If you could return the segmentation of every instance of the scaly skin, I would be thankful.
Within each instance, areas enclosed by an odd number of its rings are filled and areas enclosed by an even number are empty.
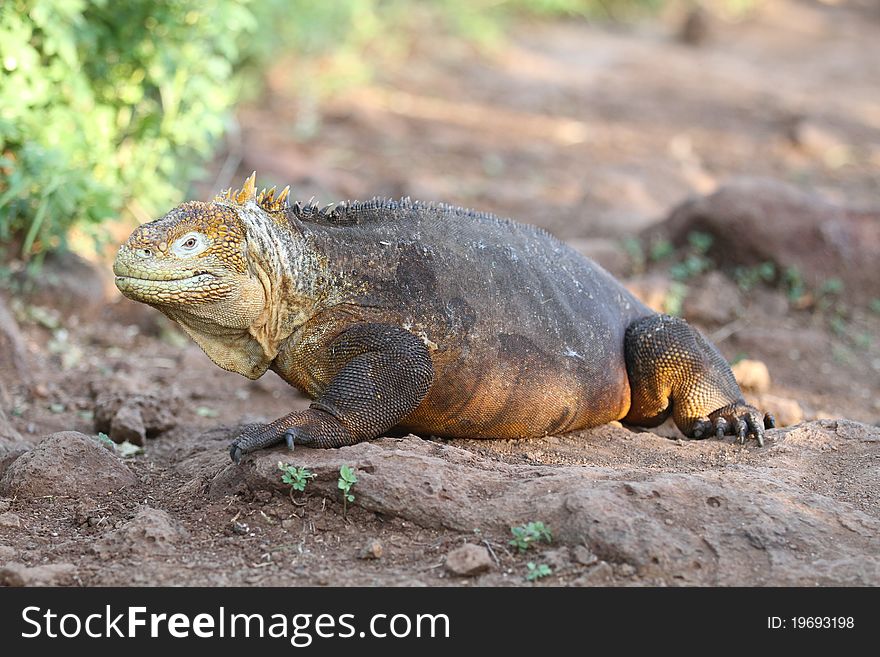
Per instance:
[[[490,215],[442,205],[380,200],[323,208],[286,203],[288,190],[256,193],[253,175],[239,192],[228,191],[210,203],[190,202],[137,229],[119,251],[114,268],[117,285],[126,297],[152,305],[180,324],[218,366],[254,379],[271,369],[314,400],[308,409],[290,414],[235,439],[229,449],[236,463],[246,453],[281,442],[333,448],[373,438],[391,430],[451,437],[514,438],[563,433],[618,420],[641,426],[656,426],[671,413],[680,431],[693,438],[730,434],[763,442],[764,431],[774,420],[746,404],[728,366],[717,350],[684,321],[651,312],[605,271],[541,230]]]

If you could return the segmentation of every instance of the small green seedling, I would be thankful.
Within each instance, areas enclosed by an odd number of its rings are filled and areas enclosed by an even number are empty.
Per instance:
[[[295,466],[283,463],[279,461],[278,466],[282,473],[282,482],[291,486],[291,491],[295,490],[303,492],[309,480],[315,477],[316,475],[304,467]]]
[[[342,465],[340,469],[340,476],[338,482],[338,488],[342,491],[344,504],[343,511],[343,516],[346,517],[347,509],[347,503],[355,501],[355,496],[351,493],[351,489],[358,480],[353,468],[347,465]]]
[[[527,562],[527,568],[526,581],[535,581],[547,576],[552,575],[552,569],[546,564],[536,564],[533,562]]]
[[[673,245],[669,240],[663,239],[653,240],[649,247],[649,257],[651,261],[656,262],[668,258],[674,253],[675,249]]]
[[[687,237],[688,243],[692,250],[698,254],[703,255],[707,253],[713,244],[714,239],[712,235],[710,234],[698,231],[691,231]]]
[[[552,534],[549,528],[545,526],[543,522],[530,522],[526,524],[511,528],[513,539],[509,541],[509,544],[517,548],[521,552],[525,552],[534,543],[541,540],[547,543],[552,543]]]

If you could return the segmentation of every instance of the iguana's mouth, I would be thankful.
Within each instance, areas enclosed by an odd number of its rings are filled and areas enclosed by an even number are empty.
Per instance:
[[[137,272],[138,276],[118,275],[114,278],[116,286],[123,295],[134,300],[154,304],[174,305],[184,303],[190,304],[222,298],[227,292],[226,287],[216,275],[206,272],[196,272],[189,276],[174,278],[145,277],[144,272]],[[152,273],[145,275],[152,276]]]
[[[157,272],[151,275],[139,272],[137,276],[131,275],[116,275],[116,281],[118,282],[122,279],[128,279],[133,281],[156,282],[172,282],[181,283],[190,281],[194,282],[198,281],[209,280],[216,277],[208,271],[200,271],[192,273],[188,272],[186,276],[182,276]]]

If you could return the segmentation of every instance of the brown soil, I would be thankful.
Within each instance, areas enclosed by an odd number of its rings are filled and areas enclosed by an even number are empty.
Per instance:
[[[524,584],[527,561],[551,564],[550,584],[879,584],[880,567],[870,546],[879,528],[878,430],[850,422],[816,422],[772,433],[765,450],[724,441],[682,442],[672,426],[640,434],[615,426],[533,441],[382,441],[333,453],[266,453],[238,468],[229,465],[226,447],[238,424],[269,420],[308,403],[272,373],[254,383],[221,370],[156,312],[118,298],[106,268],[92,282],[107,289],[106,304],[94,305],[95,288],[78,272],[75,287],[63,286],[53,293],[6,299],[20,329],[1,318],[0,473],[0,581],[11,584],[394,585]],[[575,22],[519,24],[505,47],[488,55],[440,37],[422,38],[403,64],[383,69],[374,85],[318,104],[319,132],[302,137],[303,108],[276,70],[268,99],[239,113],[243,146],[237,175],[257,169],[263,183],[292,183],[298,198],[338,199],[404,195],[477,207],[546,227],[603,263],[648,296],[653,286],[668,295],[668,266],[658,262],[637,273],[620,240],[657,224],[679,202],[743,175],[769,177],[797,185],[853,209],[875,206],[880,179],[879,17],[856,2],[822,3],[780,0],[738,24],[716,21],[698,48],[677,42],[672,24],[609,29]],[[794,305],[773,285],[742,292],[723,275],[711,273],[687,280],[685,315],[711,335],[727,357],[761,360],[770,369],[771,387],[749,394],[791,421],[844,417],[871,425],[880,420],[880,317],[861,303],[860,289]],[[131,436],[146,435],[146,452],[121,462],[93,440],[70,434],[39,442],[53,432],[76,431],[93,436],[117,416]],[[491,565],[474,579],[455,576],[444,565],[447,553],[466,542],[487,547]],[[520,555],[509,544],[509,526],[532,520],[548,522],[557,539]],[[288,497],[273,467],[281,459],[309,465],[318,475],[305,496]],[[361,478],[345,517],[334,480],[340,463],[355,465]],[[216,180],[201,191],[204,197],[232,181]],[[173,408],[171,430],[161,408]]]

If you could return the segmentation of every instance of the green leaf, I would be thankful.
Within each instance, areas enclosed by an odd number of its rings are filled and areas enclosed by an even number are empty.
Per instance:
[[[552,569],[546,564],[539,564],[537,565],[533,562],[527,562],[527,570],[526,579],[529,581],[534,581],[552,574]]]
[[[340,475],[343,480],[351,484],[355,484],[358,480],[353,469],[347,465],[342,465],[340,469]]]
[[[548,543],[552,543],[552,534],[549,528],[542,522],[531,522],[510,529],[514,538],[508,542],[510,545],[517,548],[521,552],[528,550],[533,543],[537,541],[542,540]]]

